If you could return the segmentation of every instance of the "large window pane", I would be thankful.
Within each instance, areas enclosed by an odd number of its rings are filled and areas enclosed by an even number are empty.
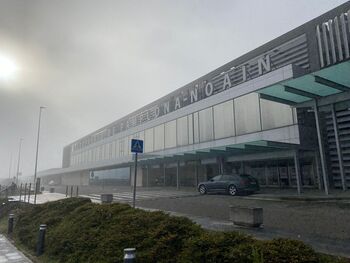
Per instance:
[[[165,148],[169,148],[176,147],[176,119],[165,124]]]
[[[191,114],[189,115],[188,116],[188,132],[189,144],[193,144],[194,135],[193,132],[193,115]]]
[[[234,99],[235,115],[236,131],[238,135],[248,133],[255,132],[261,130],[260,118],[259,105],[259,98],[257,93],[251,93],[238,98]]]
[[[154,146],[153,148],[154,143],[153,136],[153,128],[152,128],[145,130],[145,152],[153,152]]]
[[[187,116],[184,116],[184,117],[177,119],[177,145],[181,146],[183,145],[187,145],[188,143],[188,123]]]
[[[214,111],[214,131],[215,139],[223,138],[233,136],[235,135],[234,124],[234,123],[233,100],[232,100],[217,105],[213,107]]]
[[[164,124],[162,124],[160,125],[155,127],[154,130],[154,151],[161,150],[165,149],[164,148]]]
[[[194,130],[194,143],[198,143],[199,141],[199,116],[198,112],[196,112],[193,114]]]
[[[293,119],[292,108],[288,105],[267,100],[261,98],[260,103],[261,107],[262,123],[263,130],[275,128],[293,124]]]
[[[213,139],[213,112],[211,107],[210,107],[199,112],[199,130],[200,140],[201,142],[211,140]]]

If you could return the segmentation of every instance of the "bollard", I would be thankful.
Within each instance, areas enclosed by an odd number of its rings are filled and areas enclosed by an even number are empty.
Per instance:
[[[28,203],[30,203],[31,187],[31,183],[29,184],[28,197]]]
[[[37,256],[39,256],[43,254],[44,253],[45,241],[46,226],[47,228],[46,224],[41,224],[39,228],[39,231],[37,245]]]
[[[68,184],[66,187],[66,197],[68,197]]]
[[[76,197],[78,197],[78,192],[79,194],[78,190],[78,186],[76,186]]]
[[[74,196],[73,195],[73,184],[71,187],[71,190],[70,197]]]
[[[9,214],[8,223],[8,234],[12,234],[13,230],[14,216],[14,214]]]
[[[135,263],[136,261],[136,249],[134,248],[127,248],[125,249],[124,250],[124,263]]]

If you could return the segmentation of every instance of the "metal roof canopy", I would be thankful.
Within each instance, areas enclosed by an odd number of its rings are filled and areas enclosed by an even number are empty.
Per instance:
[[[346,61],[323,69],[316,72],[310,73],[300,77],[280,82],[280,83],[261,89],[257,91],[260,94],[261,98],[269,100],[294,106],[309,101],[344,92],[350,91],[350,61]]]

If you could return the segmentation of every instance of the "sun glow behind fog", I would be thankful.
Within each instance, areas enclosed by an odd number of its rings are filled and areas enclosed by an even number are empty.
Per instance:
[[[18,67],[16,63],[13,59],[8,56],[1,54],[0,55],[0,81],[7,81],[12,79],[15,77],[17,70],[18,72]]]

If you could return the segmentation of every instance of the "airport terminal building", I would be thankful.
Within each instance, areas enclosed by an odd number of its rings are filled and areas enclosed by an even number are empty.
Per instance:
[[[130,114],[64,147],[62,168],[39,172],[44,184],[51,180],[64,185],[93,185],[104,184],[131,185],[133,180],[133,157],[130,151],[131,138],[143,139],[145,154],[139,154],[137,185],[147,187],[194,187],[200,182],[221,173],[247,173],[257,178],[262,187],[294,188],[299,192],[306,188],[324,189],[325,193],[334,188],[347,190],[350,186],[350,3],[348,2],[238,58]]]

